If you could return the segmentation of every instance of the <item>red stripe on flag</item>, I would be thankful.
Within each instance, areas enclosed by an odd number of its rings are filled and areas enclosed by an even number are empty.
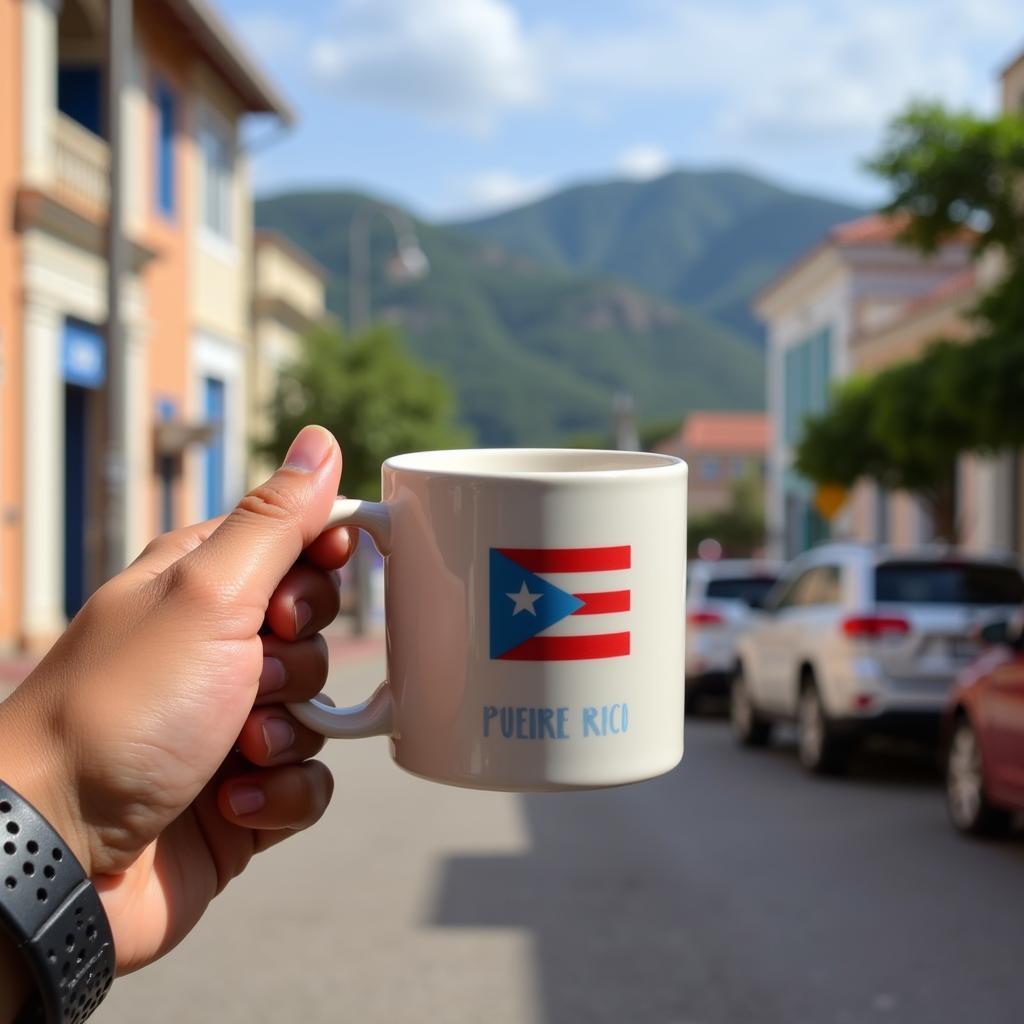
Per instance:
[[[582,593],[573,595],[578,599],[585,602],[583,606],[572,614],[578,615],[584,615],[623,612],[630,611],[630,600],[631,592],[627,590],[593,593]]]
[[[630,632],[620,632],[587,636],[535,636],[499,656],[504,660],[553,661],[595,659],[625,656],[630,653]]]
[[[501,553],[526,570],[536,573],[586,572],[628,569],[631,565],[631,548],[627,545],[614,547],[551,549],[498,549]]]

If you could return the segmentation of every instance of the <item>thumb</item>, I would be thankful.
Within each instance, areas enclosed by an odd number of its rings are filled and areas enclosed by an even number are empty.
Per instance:
[[[221,596],[264,609],[280,580],[325,526],[340,483],[342,456],[337,442],[330,432],[319,426],[307,426],[295,437],[281,467],[264,483],[250,491],[207,539],[178,563],[180,570],[199,579]]]

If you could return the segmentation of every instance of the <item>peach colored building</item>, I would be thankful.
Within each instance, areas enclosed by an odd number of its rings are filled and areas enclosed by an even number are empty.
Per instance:
[[[970,269],[970,250],[966,239],[952,242],[928,259],[897,241],[905,222],[875,214],[833,228],[824,240],[767,287],[758,298],[755,309],[767,326],[768,384],[768,413],[772,423],[772,439],[768,462],[766,505],[770,553],[786,559],[831,535],[849,535],[851,528],[849,507],[829,524],[816,511],[813,487],[793,470],[793,451],[806,416],[825,409],[833,385],[856,370],[858,358],[878,362],[896,345],[905,349],[913,343],[904,339],[870,340],[886,328],[892,328],[908,309],[929,309],[955,280]],[[901,528],[910,543],[930,540],[930,526],[917,506],[899,512]]]
[[[688,508],[691,515],[699,515],[723,510],[731,506],[734,484],[753,473],[760,479],[764,476],[770,440],[770,424],[766,414],[752,412],[693,412],[688,417],[678,433],[657,443],[655,451],[683,458],[689,465],[688,492]]]
[[[106,138],[103,59],[108,5],[100,0],[0,0],[0,356],[0,645],[43,644],[55,636],[101,577],[107,290],[104,230],[109,194],[110,153]],[[128,548],[136,552],[155,532],[214,514],[242,492],[247,481],[252,297],[252,202],[240,125],[250,113],[289,119],[289,110],[202,0],[135,0],[126,88],[119,102],[125,140],[121,166],[128,267],[121,286],[126,358]]]

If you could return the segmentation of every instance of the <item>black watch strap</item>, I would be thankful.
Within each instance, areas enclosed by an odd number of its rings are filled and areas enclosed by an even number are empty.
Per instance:
[[[115,966],[114,946],[109,924],[96,891],[66,843],[34,807],[0,779],[0,927],[8,933],[29,964],[39,991],[19,1017],[19,1024],[38,1021],[82,1024],[104,997],[112,983]]]

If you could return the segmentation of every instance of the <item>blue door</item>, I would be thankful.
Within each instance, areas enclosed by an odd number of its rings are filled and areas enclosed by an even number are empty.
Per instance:
[[[89,524],[97,522],[94,508],[98,495],[96,487],[98,463],[94,457],[98,441],[97,405],[105,379],[106,356],[104,340],[95,326],[71,319],[65,321],[62,342],[62,373],[65,383],[64,479],[64,610],[69,619],[77,613],[90,593],[94,577],[95,558],[90,559]]]
[[[203,404],[205,421],[214,427],[214,433],[206,447],[204,455],[204,498],[203,507],[205,518],[211,518],[219,515],[224,511],[225,499],[225,448],[224,425],[226,406],[224,381],[211,377],[203,379]]]

